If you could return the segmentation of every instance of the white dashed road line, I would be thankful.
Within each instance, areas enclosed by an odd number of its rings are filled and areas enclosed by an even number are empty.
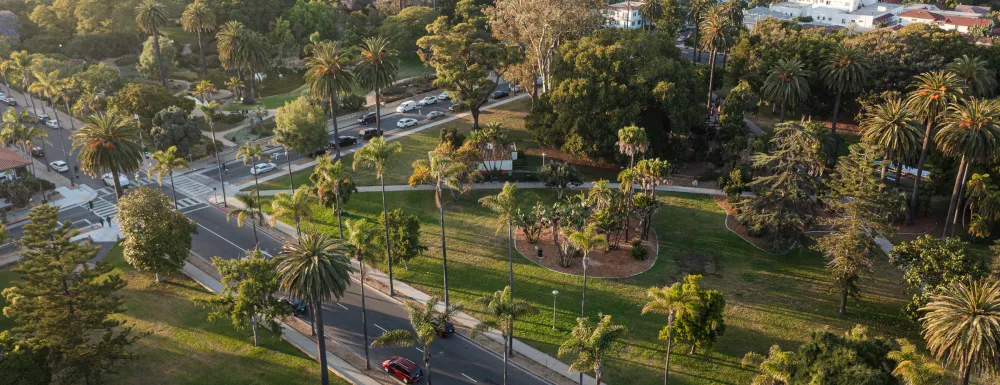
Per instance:
[[[349,310],[349,309],[340,303],[336,303],[336,305],[337,305],[344,309],[345,310]]]
[[[386,332],[388,331],[377,324],[372,323],[374,324],[373,325],[384,332]]]
[[[460,373],[460,374],[474,383],[477,383],[477,381],[467,375],[463,373]]]

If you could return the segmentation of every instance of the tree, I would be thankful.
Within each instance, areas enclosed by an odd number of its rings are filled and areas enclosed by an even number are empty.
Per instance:
[[[469,109],[473,119],[472,130],[478,129],[481,108],[489,101],[490,94],[496,90],[500,79],[509,67],[517,63],[522,59],[518,47],[495,39],[471,22],[462,22],[452,25],[447,17],[441,17],[427,27],[428,35],[417,40],[418,54],[422,61],[435,69],[437,76],[433,84],[446,90],[456,101]]]
[[[297,236],[301,236],[300,220],[309,220],[312,216],[312,206],[315,202],[315,198],[307,186],[300,186],[292,195],[282,192],[277,193],[271,202],[272,214],[270,218],[271,225],[274,226],[280,218],[290,218],[294,220],[296,226]]]
[[[905,339],[897,339],[900,346],[899,350],[892,351],[887,354],[887,358],[898,363],[892,374],[898,378],[902,385],[945,385],[945,372],[941,365],[919,352],[914,344]]]
[[[843,95],[849,93],[856,94],[860,92],[867,83],[870,71],[870,67],[863,52],[856,48],[842,45],[837,47],[836,51],[822,69],[821,76],[827,88],[836,93],[831,129],[832,133],[835,134],[840,110],[840,103]]]
[[[316,34],[320,40],[337,40],[339,36],[338,29],[338,22],[342,17],[337,7],[337,3],[313,0],[296,0],[291,7],[286,8],[284,19],[288,20],[292,34],[298,44],[304,45],[309,43],[311,35]]]
[[[183,29],[188,32],[197,33],[197,38],[202,70],[202,76],[207,76],[207,69],[204,50],[203,39],[203,33],[211,33],[216,29],[217,25],[215,14],[206,3],[198,0],[187,5],[184,10],[181,16],[181,24]]]
[[[507,384],[508,355],[510,348],[515,321],[520,318],[535,313],[536,309],[526,301],[514,298],[511,287],[507,286],[503,289],[478,298],[477,302],[484,307],[481,322],[471,329],[470,337],[475,338],[492,328],[499,331],[504,342],[503,364],[504,368],[503,385]]]
[[[962,55],[949,64],[947,68],[949,72],[953,73],[963,82],[971,95],[985,97],[993,95],[997,84],[995,72],[988,68],[988,63],[977,56]]]
[[[415,52],[418,48],[416,44],[417,40],[427,34],[427,25],[431,24],[438,18],[439,14],[429,7],[423,6],[410,6],[402,9],[399,13],[387,17],[378,28],[378,34],[387,38],[390,42],[391,48],[399,52]]]
[[[895,347],[893,341],[879,336],[869,336],[867,329],[859,325],[841,335],[836,334],[826,329],[814,331],[808,341],[800,346],[791,361],[793,362],[791,384],[807,383],[828,384],[890,385],[896,384],[896,378],[891,374],[897,363],[886,357]]]
[[[385,197],[384,172],[386,165],[393,155],[402,151],[402,146],[397,142],[387,143],[384,138],[380,136],[371,140],[363,147],[354,154],[354,159],[352,165],[352,169],[356,170],[359,166],[374,168],[379,179],[382,189],[383,220],[385,224],[385,230],[386,252],[390,275],[390,293],[394,293],[392,282],[392,267],[393,263],[389,240],[388,213]]]
[[[993,161],[1000,153],[1000,127],[997,122],[1000,117],[1000,107],[995,100],[974,98],[951,104],[941,119],[941,127],[935,138],[935,143],[943,155],[953,158],[961,158],[945,223],[943,237],[953,235],[957,220],[959,203],[965,184],[969,166]]]
[[[759,373],[754,378],[751,383],[753,385],[787,385],[791,383],[792,372],[794,363],[793,360],[796,356],[794,351],[784,351],[776,344],[770,347],[767,357],[755,352],[749,352],[741,359],[741,366],[744,368],[756,368]]]
[[[576,231],[569,235],[568,240],[570,245],[583,252],[583,263],[584,277],[581,306],[581,316],[586,317],[585,309],[588,272],[588,267],[590,260],[589,256],[591,251],[599,247],[606,245],[607,241],[605,237],[597,232],[595,227],[592,223],[583,231]]]
[[[401,209],[397,209],[390,212],[384,217],[378,219],[378,225],[389,228],[388,235],[390,239],[387,243],[391,245],[392,254],[394,257],[391,262],[395,263],[402,262],[408,271],[408,261],[420,255],[428,248],[421,244],[419,235],[420,225],[419,218],[413,214],[407,214]],[[377,238],[383,238],[382,235]]]
[[[714,77],[716,69],[716,62],[719,51],[725,51],[733,44],[734,36],[733,26],[725,13],[726,9],[724,5],[715,5],[709,9],[701,23],[700,29],[705,33],[697,43],[710,52],[709,65],[708,94],[706,104],[706,109],[710,111],[712,103],[712,95],[714,87]]]
[[[160,65],[164,65],[162,72],[168,74],[174,72],[176,66],[175,62],[179,52],[173,40],[169,39],[156,43],[154,37],[149,37],[143,45],[143,49],[139,57],[138,62],[135,67],[139,74],[147,78],[157,78],[161,70]],[[156,44],[159,44],[158,49]]]
[[[583,174],[577,170],[574,166],[563,162],[551,161],[539,168],[538,175],[539,179],[549,188],[555,188],[557,193],[557,199],[562,199],[564,190],[570,186],[581,186],[583,183]]]
[[[75,73],[70,77],[71,82],[75,84],[75,88],[87,92],[98,93],[107,95],[111,95],[115,93],[125,85],[125,81],[117,68],[103,62],[99,62],[89,66],[83,71]]]
[[[338,101],[341,95],[350,93],[354,83],[354,75],[349,69],[347,59],[339,49],[339,44],[330,42],[322,42],[313,47],[312,56],[307,58],[305,63],[306,69],[305,80],[310,86],[311,92],[318,98],[329,100],[330,114],[334,129],[335,156],[338,160],[341,155],[337,114]]]
[[[129,118],[137,114],[148,128],[148,122],[154,118],[157,113],[174,105],[185,111],[191,111],[194,107],[194,101],[186,98],[173,95],[166,88],[156,85],[137,83],[129,83],[115,94],[108,99],[107,106],[108,111],[117,113]]]
[[[569,365],[571,369],[583,372],[588,371],[594,371],[597,385],[601,385],[602,379],[604,358],[624,348],[622,342],[628,332],[625,326],[612,323],[610,315],[599,314],[597,324],[585,317],[577,318],[577,325],[572,331],[570,337],[561,344],[558,351],[558,356],[576,355],[576,359]]]
[[[259,245],[259,239],[257,233],[257,227],[259,223],[263,227],[264,216],[257,202],[251,194],[243,193],[238,193],[234,196],[240,204],[235,207],[230,209],[226,214],[227,223],[232,217],[236,218],[238,227],[242,227],[246,223],[250,223],[253,229],[255,238],[255,242]]]
[[[192,95],[199,96],[203,104],[199,104],[198,107],[202,112],[207,112],[205,108],[210,104],[209,96],[219,91],[214,84],[209,80],[203,79],[196,83]],[[212,117],[208,114],[204,115],[207,121],[211,124]],[[217,108],[209,110],[214,114],[217,113]]]
[[[970,283],[959,282],[946,287],[931,297],[930,302],[920,310],[927,313],[921,318],[922,326],[922,333],[927,343],[927,347],[936,359],[945,361],[949,365],[957,366],[959,373],[959,384],[969,385],[971,373],[985,373],[996,376],[998,370],[995,364],[1000,358],[1000,352],[995,341],[1000,333],[1000,288],[996,282],[974,281]]]
[[[712,348],[718,337],[723,335],[725,331],[724,311],[726,303],[722,293],[715,290],[706,290],[701,288],[702,275],[687,275],[682,286],[682,293],[695,299],[685,303],[684,309],[676,315],[675,328],[675,339],[690,344],[689,354],[695,354],[697,349],[708,350]]]
[[[239,84],[245,84],[245,78],[249,76],[250,87],[240,87],[242,94],[242,103],[250,105],[255,104],[256,100],[255,85],[257,72],[267,69],[271,65],[272,57],[272,48],[264,35],[252,29],[247,28],[243,23],[231,19],[220,28],[216,35],[220,62],[225,69],[238,73]]]
[[[358,191],[351,176],[340,160],[334,161],[330,158],[325,156],[317,158],[317,163],[310,176],[310,180],[316,188],[316,194],[319,201],[322,204],[333,207],[334,214],[337,215],[338,227],[341,239],[344,239],[341,218],[342,211],[341,205],[347,202],[351,194]],[[332,194],[332,202],[328,197]]]
[[[247,142],[239,148],[236,155],[237,159],[241,159],[244,165],[249,161],[252,165],[254,169],[259,161],[270,161],[271,158],[269,154],[265,152],[261,145],[259,143]],[[259,184],[257,174],[254,174],[255,190],[257,197],[257,204],[260,208],[260,201]]]
[[[620,153],[629,157],[629,168],[633,167],[635,162],[635,156],[640,155],[646,152],[649,146],[649,140],[644,128],[631,125],[622,128],[618,132],[618,140],[617,145]]]
[[[867,110],[864,115],[864,119],[860,123],[863,143],[881,149],[884,153],[880,175],[880,179],[885,179],[886,171],[890,160],[896,162],[899,172],[896,177],[897,183],[901,176],[901,168],[904,163],[915,158],[919,147],[922,134],[916,124],[913,114],[907,109],[905,104],[898,98],[892,98],[883,103],[878,104]]]
[[[508,286],[512,291],[514,279],[513,270],[513,220],[519,208],[519,203],[522,198],[518,196],[517,191],[518,187],[517,183],[511,184],[506,181],[499,194],[486,196],[479,199],[480,204],[498,215],[498,232],[502,227],[505,222],[508,229],[509,268],[509,282]]]
[[[153,127],[150,131],[159,149],[164,150],[170,147],[176,147],[181,154],[186,154],[190,153],[191,147],[202,140],[203,136],[197,122],[192,118],[187,111],[175,106],[171,106],[158,112],[151,121]]]
[[[88,118],[87,123],[71,136],[73,144],[74,151],[79,151],[79,158],[81,170],[95,178],[110,171],[113,180],[117,198],[121,200],[123,191],[119,181],[119,176],[121,172],[128,174],[138,171],[143,156],[139,138],[139,128],[133,125],[117,114],[99,113]]]
[[[441,300],[436,296],[428,299],[423,309],[410,302],[404,304],[407,310],[410,322],[414,332],[404,329],[387,331],[372,342],[371,347],[408,347],[416,345],[422,346],[423,361],[427,371],[427,384],[432,385],[431,354],[431,344],[436,337],[444,333],[446,325],[450,322],[454,315],[465,308],[461,305],[455,307],[445,306],[442,311],[436,309]]]
[[[0,354],[3,358],[0,362],[0,381],[6,384],[17,385],[51,384],[52,372],[47,363],[48,348],[35,347],[13,336],[10,331],[0,332]]]
[[[991,260],[988,255],[973,252],[968,243],[956,237],[942,239],[925,235],[911,241],[903,242],[893,247],[889,254],[889,261],[904,272],[904,280],[914,293],[911,301],[906,308],[907,315],[916,320],[922,315],[917,311],[926,304],[931,294],[945,287],[967,280],[978,280],[986,278],[991,272]]]
[[[662,18],[665,12],[660,0],[643,0],[639,6],[639,12],[645,22],[644,28],[652,28],[653,24],[653,21]]]
[[[344,248],[333,239],[323,234],[307,233],[293,243],[286,243],[277,258],[277,272],[281,290],[310,304],[314,318],[314,323],[317,335],[317,352],[320,362],[321,381],[323,385],[329,385],[329,375],[327,370],[325,326],[323,319],[322,303],[327,300],[341,298],[350,284],[350,274],[353,270]]]
[[[961,97],[965,92],[964,85],[958,77],[953,74],[941,71],[936,71],[918,75],[911,86],[911,90],[907,95],[906,100],[907,108],[926,124],[922,147],[918,161],[916,175],[910,199],[909,210],[906,217],[906,225],[912,225],[918,201],[919,186],[922,179],[923,167],[929,150],[934,128],[946,110],[949,104]]]
[[[123,239],[122,243],[124,259],[137,270],[154,273],[158,284],[163,282],[162,275],[171,273],[183,267],[191,249],[192,234],[197,234],[197,224],[178,211],[170,210],[170,201],[162,192],[145,187],[141,187],[120,198],[118,216]]]
[[[667,316],[667,323],[663,330],[660,331],[660,340],[667,340],[667,348],[664,372],[664,385],[669,384],[669,372],[671,347],[673,340],[673,330],[677,317],[681,315],[689,305],[699,300],[693,291],[684,291],[684,285],[680,282],[675,282],[673,285],[660,288],[652,287],[647,290],[647,295],[648,301],[642,309],[642,314],[657,314]]]
[[[177,204],[176,191],[176,187],[173,180],[173,170],[177,168],[186,168],[190,167],[189,163],[182,157],[177,157],[177,147],[171,146],[165,151],[158,151],[152,154],[153,158],[157,163],[147,170],[147,177],[152,178],[154,174],[158,183],[162,186],[162,177],[165,173],[169,176],[175,209],[179,211]]]
[[[143,0],[142,4],[136,7],[136,24],[146,33],[152,35],[159,69],[159,77],[163,87],[167,87],[166,78],[164,70],[164,64],[160,54],[159,35],[159,28],[166,26],[168,22],[168,12],[165,6],[153,0]]]
[[[378,230],[373,223],[365,219],[348,219],[346,225],[347,229],[347,233],[346,237],[342,236],[342,240],[349,250],[351,256],[357,259],[360,268],[361,282],[365,282],[365,268],[366,262],[373,263],[374,261],[373,254],[378,251],[378,246],[376,238]],[[368,362],[369,352],[368,346],[367,310],[365,300],[365,290],[364,285],[361,285],[362,321],[364,341],[363,345],[365,350],[365,358]],[[370,369],[370,364],[366,363],[366,369]]]
[[[278,108],[275,118],[276,126],[274,130],[273,144],[284,147],[286,152],[295,151],[301,154],[310,154],[327,147],[326,119],[322,107],[311,103],[305,95],[300,97]],[[289,187],[295,188],[292,176],[291,163],[289,160],[288,167]]]
[[[237,330],[244,330],[249,322],[253,332],[254,346],[260,346],[259,327],[263,326],[266,330],[280,336],[282,329],[278,319],[291,315],[291,309],[274,295],[280,290],[275,260],[264,258],[259,249],[255,248],[246,253],[245,257],[228,260],[217,257],[212,257],[212,263],[218,270],[224,290],[217,296],[199,302],[215,309],[209,316],[209,320],[214,322],[220,320],[228,319]]]
[[[694,43],[694,52],[692,56],[692,63],[695,64],[700,62],[701,58],[698,42],[700,42],[699,35],[701,22],[704,17],[705,13],[709,10],[712,5],[708,0],[692,0],[687,4],[688,16],[688,22],[694,26],[693,36],[692,37]]]
[[[123,301],[119,292],[127,283],[117,274],[112,273],[112,267],[102,261],[93,266],[88,263],[97,256],[99,247],[70,240],[79,233],[67,223],[58,223],[58,207],[43,204],[32,209],[19,242],[23,248],[22,259],[12,270],[22,276],[2,292],[7,304],[2,313],[16,324],[13,331],[17,338],[40,354],[44,352],[54,378],[85,379],[89,384],[102,383],[105,375],[133,357],[131,345],[140,337],[115,314],[123,312]],[[5,354],[0,367],[20,357]],[[15,371],[15,374],[48,376],[43,372]],[[19,358],[37,362],[41,357],[23,357]],[[0,371],[0,379],[12,372]]]
[[[398,53],[389,47],[389,41],[381,36],[377,36],[364,39],[360,47],[360,61],[357,65],[355,75],[357,81],[360,86],[374,89],[375,93],[376,119],[376,128],[381,131],[381,90],[391,85],[398,74]]]
[[[794,106],[809,96],[809,86],[807,80],[809,76],[808,72],[804,68],[802,62],[797,58],[790,59],[780,59],[773,68],[764,82],[761,91],[762,96],[770,101],[779,105],[781,111],[779,121],[784,123],[785,117],[785,112],[788,106]]]

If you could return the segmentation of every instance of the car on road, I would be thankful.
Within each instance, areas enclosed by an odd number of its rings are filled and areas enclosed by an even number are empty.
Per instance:
[[[334,147],[332,146],[328,146],[330,147],[325,147],[318,149],[317,150],[313,152],[308,154],[308,156],[312,158],[316,158],[321,156],[325,156],[327,153],[332,152]]]
[[[6,99],[6,95],[2,92],[0,92],[0,100],[4,100]]]
[[[400,128],[404,128],[413,126],[417,124],[417,120],[413,118],[403,118],[398,121],[396,125]]]
[[[450,100],[450,96],[445,92],[443,92],[436,97],[439,101],[445,101]]]
[[[509,96],[509,92],[500,90],[492,93],[491,96],[494,99],[500,99]]]
[[[52,119],[45,121],[45,125],[53,129],[59,129],[60,127],[59,122],[56,120]]]
[[[30,153],[32,157],[34,157],[39,158],[44,156],[44,152],[42,148],[40,147],[34,147],[30,149]]]
[[[348,146],[356,145],[358,142],[358,138],[354,136],[341,135],[339,138],[339,144],[341,148]],[[336,147],[335,142],[331,141],[329,146],[332,148]]]
[[[38,116],[38,121],[41,123],[45,123],[49,121],[50,117],[46,114],[42,114]]]
[[[107,173],[102,176],[102,180],[104,184],[110,187],[114,187],[114,179],[112,173]],[[119,174],[118,178],[120,186],[124,189],[130,185],[129,179],[124,175]]]
[[[57,172],[68,172],[69,170],[68,164],[65,162],[60,160],[58,161],[54,161],[50,163],[49,164],[50,167]]]
[[[465,110],[467,108],[462,104],[452,104],[452,105],[448,107],[448,111],[451,112],[461,112]]]
[[[420,380],[423,376],[421,368],[411,361],[403,357],[393,356],[382,363],[383,370],[387,373],[393,376],[407,384],[413,384]]]
[[[432,120],[441,117],[445,115],[445,113],[441,111],[432,111],[426,115],[427,119],[431,119]]]
[[[277,166],[273,163],[269,163],[261,163],[256,165],[249,170],[252,175],[258,175],[275,170]]]
[[[444,327],[439,329],[439,336],[442,338],[446,338],[449,336],[453,335],[455,333],[455,329],[454,325],[450,322],[445,322]]]
[[[365,114],[358,118],[358,124],[367,124],[376,122],[377,118],[377,114],[374,112],[369,112]]]
[[[361,130],[359,134],[360,134],[361,138],[365,140],[369,140],[375,137],[381,136],[383,135],[383,131],[377,128],[368,128]]]
[[[402,113],[410,111],[414,109],[417,105],[418,104],[414,101],[410,100],[411,101],[406,101],[397,106],[396,111],[398,113]]]
[[[292,309],[292,314],[296,316],[304,316],[308,314],[308,305],[307,301],[302,301],[294,297],[284,296],[279,301],[286,304]]]
[[[17,106],[17,104],[16,100],[10,97],[7,97],[7,98],[3,100],[8,106]]]
[[[418,105],[422,106],[426,106],[435,104],[439,101],[438,100],[435,96],[429,96],[422,99],[418,102]]]

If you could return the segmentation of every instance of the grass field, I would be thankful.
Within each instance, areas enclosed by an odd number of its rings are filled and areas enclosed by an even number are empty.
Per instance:
[[[135,272],[122,260],[121,249],[115,246],[105,258],[114,265],[116,273],[126,277],[127,287],[121,292],[125,300],[126,313],[118,316],[137,331],[151,333],[137,342],[134,348],[138,355],[137,359],[124,365],[118,373],[107,378],[105,384],[230,384],[235,385],[258,384],[314,384],[319,382],[319,365],[294,347],[273,335],[264,336],[261,347],[253,347],[250,331],[236,331],[228,321],[214,324],[207,321],[208,311],[193,304],[192,298],[207,298],[210,294],[197,283],[178,273],[169,276],[166,284],[156,284],[151,276]],[[331,384],[345,385],[349,382],[331,374]],[[0,285],[6,286],[5,278],[8,272],[0,272]],[[9,326],[3,324],[0,315],[0,327]]]
[[[608,314],[629,328],[628,349],[607,363],[607,380],[613,384],[652,385],[662,383],[661,375],[665,346],[657,337],[666,320],[661,316],[640,316],[647,287],[669,285],[689,273],[704,273],[703,287],[722,291],[727,301],[726,316],[727,329],[712,352],[688,357],[686,345],[674,345],[671,384],[748,384],[755,373],[740,367],[740,358],[749,351],[764,352],[774,343],[791,350],[807,339],[811,331],[827,327],[840,332],[859,324],[868,325],[872,332],[895,337],[916,337],[913,325],[903,317],[901,310],[908,299],[904,287],[899,284],[901,275],[882,256],[877,259],[874,272],[862,280],[862,302],[849,301],[849,315],[837,315],[837,300],[821,255],[807,249],[796,249],[784,255],[771,255],[758,250],[724,227],[725,212],[706,196],[679,194],[662,194],[665,205],[655,217],[653,225],[660,237],[659,258],[648,272],[626,279],[591,279],[587,303],[588,315]],[[473,301],[507,284],[506,236],[497,233],[493,215],[476,202],[489,191],[476,191],[446,207],[451,293],[453,301],[465,304],[474,313],[480,309]],[[518,323],[516,333],[518,338],[553,356],[579,315],[582,278],[552,272],[518,256],[515,260],[515,295],[531,302],[541,312]],[[390,209],[401,208],[420,217],[422,239],[429,249],[426,255],[409,262],[410,269],[395,268],[396,277],[432,294],[442,294],[438,214],[431,191],[387,193]],[[375,192],[354,195],[345,207],[352,216],[374,218],[381,213],[381,196]],[[336,234],[336,219],[328,209],[315,208],[315,223],[303,227]],[[551,330],[552,290],[560,290],[556,331]],[[542,199],[552,201],[554,193],[535,190]],[[522,206],[527,208],[534,202],[524,199]]]

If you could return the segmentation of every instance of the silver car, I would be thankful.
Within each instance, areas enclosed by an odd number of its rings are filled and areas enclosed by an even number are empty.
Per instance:
[[[441,111],[432,111],[426,115],[426,118],[432,120],[441,117],[445,115],[445,113]]]

